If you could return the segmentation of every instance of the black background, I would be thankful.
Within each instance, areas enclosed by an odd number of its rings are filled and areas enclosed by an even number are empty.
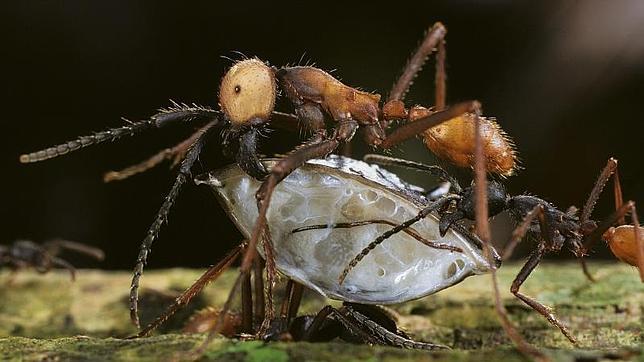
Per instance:
[[[398,1],[384,4],[313,2],[298,3],[110,1],[15,1],[2,7],[2,134],[0,162],[3,171],[0,239],[5,243],[22,237],[40,241],[56,236],[98,245],[107,252],[106,268],[131,268],[137,254],[139,244],[175,177],[166,165],[120,183],[102,184],[102,172],[135,163],[164,147],[171,146],[191,131],[190,127],[173,127],[37,164],[19,165],[18,155],[123,123],[119,118],[142,119],[170,101],[195,102],[215,107],[219,80],[231,62],[221,56],[236,57],[234,50],[280,65],[307,60],[335,73],[347,84],[385,95],[423,34],[437,20],[448,26],[448,101],[479,99],[487,115],[494,115],[516,141],[525,169],[506,183],[511,194],[529,191],[565,208],[572,204],[581,206],[609,155],[619,159],[625,198],[644,201],[642,161],[642,98],[644,94],[644,5],[640,2],[578,2],[444,1],[409,4]],[[203,266],[213,263],[241,237],[208,190],[190,185],[184,189],[150,256],[150,267]],[[432,62],[416,81],[406,101],[428,105],[433,99]],[[297,134],[275,131],[261,149],[266,154],[284,152],[297,143]],[[217,140],[212,139],[194,173],[231,163],[222,157]],[[394,154],[422,161],[435,162],[418,141],[411,141]],[[503,244],[512,225],[503,217],[495,219],[497,244]],[[602,198],[595,214],[598,219],[611,213],[610,191]],[[433,181],[411,174],[409,178],[428,187]],[[355,149],[358,155],[366,151],[358,139]],[[607,257],[606,247],[601,246],[596,254]]]

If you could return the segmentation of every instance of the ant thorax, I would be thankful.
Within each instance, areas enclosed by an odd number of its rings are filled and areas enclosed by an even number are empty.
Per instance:
[[[342,283],[337,279],[355,255],[382,233],[393,226],[385,224],[372,224],[349,228],[324,228],[293,233],[294,229],[315,224],[326,225],[367,220],[385,220],[398,224],[414,216],[428,203],[422,195],[422,189],[402,182],[397,176],[374,165],[346,158],[332,156],[324,160],[313,160],[294,171],[276,187],[267,216],[273,242],[276,266],[280,272],[327,297],[344,301],[371,304],[392,304],[419,298],[456,284],[468,276],[488,272],[489,268],[482,251],[464,230],[450,230],[442,239],[439,234],[437,217],[430,215],[413,226],[414,231],[423,238],[460,248],[460,252],[428,247],[405,232],[398,233],[371,251],[352,271]],[[244,235],[248,237],[257,218],[255,192],[260,184],[235,165],[197,177],[197,182],[213,187],[224,208]],[[274,164],[274,160],[264,160],[268,169]]]

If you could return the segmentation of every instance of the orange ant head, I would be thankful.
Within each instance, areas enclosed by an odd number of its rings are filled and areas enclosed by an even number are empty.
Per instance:
[[[274,71],[263,62],[257,59],[247,59],[236,63],[231,67],[222,79],[219,92],[219,103],[222,110],[233,126],[239,126],[251,123],[263,123],[268,121],[274,108],[276,96],[276,83]]]

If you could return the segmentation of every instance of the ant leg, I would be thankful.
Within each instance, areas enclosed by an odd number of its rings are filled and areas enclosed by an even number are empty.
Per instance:
[[[198,294],[210,283],[218,278],[237,258],[241,253],[243,243],[237,246],[232,250],[220,261],[216,265],[212,266],[178,297],[175,300],[163,313],[147,326],[141,330],[137,335],[128,338],[139,338],[147,336],[153,331],[166,321],[180,309],[188,304],[192,298]]]
[[[444,83],[445,79],[444,70],[444,40],[447,30],[441,22],[436,22],[429,30],[425,37],[416,51],[409,60],[404,69],[402,74],[395,83],[390,92],[388,100],[403,100],[405,95],[417,74],[422,68],[428,57],[438,45],[439,56],[438,56],[436,73],[437,93],[437,101],[439,90],[445,91]],[[441,62],[442,57],[442,69],[438,69]],[[442,86],[438,85],[439,81],[443,82]]]
[[[377,246],[390,237],[395,234],[406,229],[415,223],[424,218],[433,211],[441,208],[448,203],[460,197],[456,195],[450,195],[430,204],[419,212],[416,216],[401,223],[381,234],[373,241],[369,244],[357,255],[352,259],[342,272],[338,280],[340,285],[342,284],[351,270],[366,256]]]
[[[613,158],[610,158],[595,183],[582,211],[580,218],[580,224],[582,224],[589,220],[595,205],[606,184],[609,179],[615,172],[617,168],[617,160]],[[617,196],[619,191],[619,198],[621,201],[621,187],[617,185],[615,187],[615,195]],[[616,199],[616,205],[621,202]]]
[[[126,179],[132,176],[146,171],[156,166],[166,160],[172,160],[171,168],[173,168],[179,164],[192,144],[196,141],[203,131],[203,127],[195,132],[186,139],[173,147],[164,149],[147,159],[141,162],[118,171],[109,171],[104,174],[103,179],[104,182],[119,181]]]
[[[280,181],[286,177],[294,170],[310,159],[326,156],[335,150],[343,139],[339,137],[324,140],[298,148],[277,163],[271,170],[270,174],[262,184],[257,192],[256,197],[258,201],[258,218],[251,235],[247,249],[243,256],[239,274],[230,292],[227,300],[222,308],[222,313],[202,344],[194,353],[200,356],[222,326],[224,321],[224,317],[230,308],[233,298],[236,293],[243,276],[249,272],[256,254],[256,249],[259,239],[265,237],[267,226],[266,215],[270,204],[270,200],[274,189]],[[349,125],[354,131],[345,129],[346,134],[353,134],[358,123],[353,122]]]
[[[474,188],[476,205],[475,212],[475,223],[477,233],[481,241],[485,256],[491,267],[490,269],[493,288],[495,310],[499,318],[502,327],[508,336],[522,354],[540,361],[548,361],[547,357],[535,347],[529,344],[515,328],[509,319],[507,311],[501,299],[500,290],[498,283],[498,278],[496,272],[497,264],[494,260],[495,252],[490,244],[491,236],[488,219],[487,184],[486,160],[485,158],[481,132],[481,121],[479,117],[475,117],[475,160],[474,171],[475,183]]]
[[[132,136],[154,128],[160,128],[179,121],[208,120],[218,124],[221,112],[213,110],[204,106],[180,104],[173,102],[172,106],[166,109],[162,109],[156,114],[145,120],[137,122],[132,122],[128,121],[129,125],[98,132],[88,136],[82,136],[70,141],[38,151],[26,154],[22,154],[19,158],[21,163],[30,163],[42,161],[53,158],[90,146],[108,141],[114,141],[125,136]]]
[[[429,174],[438,178],[443,181],[449,182],[454,190],[454,193],[460,193],[462,189],[457,179],[449,175],[442,167],[435,165],[429,165],[422,163],[398,158],[376,154],[368,154],[363,157],[363,161],[369,163],[373,163],[385,166],[393,166],[402,167],[419,171],[423,171],[429,173]]]
[[[289,300],[287,312],[286,317],[286,321],[287,325],[290,325],[293,319],[296,318],[301,302],[304,290],[304,287],[299,283],[293,281],[293,287],[289,296]]]
[[[379,224],[383,224],[393,226],[398,226],[398,224],[387,220],[378,219],[376,220],[369,220],[354,222],[312,225],[298,228],[292,230],[291,233],[295,233],[312,230],[340,228],[350,228],[368,225]],[[413,228],[409,227],[401,231],[411,236],[428,247],[453,251],[458,252],[462,252],[462,248],[451,246],[451,245],[430,241],[424,238]]]
[[[513,231],[511,239],[505,247],[503,253],[503,261],[508,260],[511,256],[515,248],[522,239],[523,239],[535,217],[543,218],[544,206],[540,204],[535,206],[531,211],[527,213],[522,221]]]
[[[76,278],[76,271],[75,267],[66,261],[60,258],[54,256],[50,256],[50,260],[48,261],[52,264],[50,265],[61,267],[66,269],[69,271],[72,283]],[[44,273],[45,272],[49,271],[51,267],[49,266],[45,269]],[[37,271],[41,272],[40,270]]]
[[[558,319],[547,307],[530,297],[518,291],[527,278],[540,262],[544,254],[544,250],[543,245],[540,245],[539,249],[534,251],[513,282],[511,287],[511,291],[514,295],[543,316],[552,324],[559,328],[562,333],[575,345],[577,342],[574,336],[570,333],[565,325],[561,322]]]
[[[251,279],[251,274],[247,272],[244,276],[241,282],[241,290],[242,318],[241,331],[244,333],[251,334],[253,331],[253,301]]]
[[[343,308],[347,315],[349,316],[357,322],[351,330],[358,328],[366,330],[370,335],[379,337],[377,338],[385,343],[382,344],[408,349],[436,350],[437,349],[451,349],[447,346],[422,342],[418,342],[397,334],[389,330],[383,326],[377,323],[351,306],[345,305]],[[340,311],[336,316],[341,313]]]
[[[43,243],[43,247],[49,254],[56,255],[60,253],[61,249],[69,250],[92,257],[100,261],[104,259],[104,253],[101,249],[93,247],[77,242],[60,239],[55,239]]]
[[[265,317],[264,285],[263,280],[263,271],[264,267],[261,258],[256,258],[253,264],[253,283],[255,299],[254,313],[255,319],[254,323],[261,323],[258,321],[263,321]]]
[[[623,218],[628,212],[633,210],[635,205],[634,201],[629,201],[621,206],[619,209],[614,212],[607,218],[600,223],[586,238],[584,243],[581,248],[583,254],[592,249],[593,245],[599,240],[600,240],[603,234],[619,220]]]
[[[270,231],[268,227],[265,228],[263,239],[263,247],[266,259],[265,265],[266,269],[267,282],[266,284],[265,313],[259,333],[261,335],[266,333],[270,327],[270,323],[275,320],[275,315],[273,297],[273,291],[277,274],[275,263],[274,251]]]
[[[200,137],[194,142],[181,164],[179,172],[171,189],[158,212],[154,221],[148,230],[146,237],[141,244],[139,253],[134,270],[134,275],[131,283],[129,303],[130,303],[130,316],[133,323],[138,327],[140,326],[138,315],[138,293],[139,281],[143,271],[144,266],[147,261],[147,257],[151,249],[152,244],[157,237],[162,224],[166,221],[169,212],[175,200],[183,185],[190,177],[190,171],[193,165],[196,161],[199,155],[207,137],[214,128],[211,128],[218,123],[213,121],[208,124],[211,126],[203,130]]]
[[[329,317],[333,316],[351,335],[355,336],[367,344],[374,345],[380,345],[384,344],[384,341],[380,340],[375,336],[371,335],[349,318],[337,309],[329,305],[327,305],[316,315],[311,323],[302,336],[302,341],[314,341],[320,339],[320,333],[324,331],[323,327],[324,327]]]
[[[637,262],[641,281],[644,282],[644,240],[642,239],[642,235],[640,231],[640,226],[636,209],[634,204],[631,211],[631,216],[633,224],[634,233],[634,237],[636,242],[635,244],[637,248]]]
[[[384,149],[388,149],[421,133],[428,129],[450,120],[465,113],[478,113],[481,107],[480,103],[477,101],[467,101],[465,102],[458,103],[444,110],[433,113],[425,117],[420,118],[397,128],[383,140],[378,146]]]
[[[589,281],[594,283],[595,282],[597,281],[590,271],[586,262],[584,258],[582,257],[578,257],[578,259],[582,268],[582,270],[584,274]]]

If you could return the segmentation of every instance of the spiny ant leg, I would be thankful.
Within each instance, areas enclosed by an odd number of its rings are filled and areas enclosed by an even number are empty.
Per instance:
[[[543,316],[552,324],[559,328],[564,335],[573,343],[576,344],[577,342],[574,336],[570,333],[565,325],[561,322],[558,319],[547,307],[530,297],[518,291],[527,278],[540,262],[544,254],[544,249],[542,245],[538,249],[532,252],[528,260],[519,273],[513,282],[511,287],[511,291],[514,295]]]
[[[388,100],[403,100],[405,95],[417,74],[422,68],[428,57],[434,50],[437,46],[443,42],[447,30],[441,22],[436,22],[429,30],[425,37],[416,51],[409,60],[400,76],[392,88],[390,92]],[[442,68],[443,73],[439,75],[440,70],[437,63],[436,75],[437,89],[441,87],[438,83],[440,78],[444,81],[444,67]],[[438,56],[444,58],[444,47],[442,47],[443,54]],[[440,45],[438,50],[441,51]]]
[[[583,223],[589,220],[595,205],[606,184],[610,177],[614,173],[617,168],[617,160],[613,158],[610,158],[600,174],[590,194],[588,199],[585,204],[580,217],[580,223]],[[621,189],[620,192],[621,195]]]
[[[325,323],[332,314],[335,318],[350,334],[355,336],[365,343],[372,345],[384,344],[384,342],[371,335],[358,326],[355,322],[351,320],[340,312],[340,311],[329,305],[327,305],[317,314],[303,335],[302,340],[305,341],[316,341]]]
[[[206,126],[198,130],[192,134],[186,139],[173,147],[164,149],[147,159],[141,162],[118,171],[109,171],[105,173],[103,178],[104,182],[119,181],[126,179],[132,176],[146,171],[156,166],[166,160],[172,160],[171,168],[179,164],[192,144],[198,139]]]
[[[297,149],[278,162],[272,169],[268,177],[262,184],[257,193],[258,205],[259,209],[258,214],[258,218],[251,235],[247,249],[243,256],[239,275],[232,287],[227,300],[223,307],[219,318],[205,340],[195,353],[200,356],[219,330],[223,324],[223,318],[230,309],[233,297],[236,293],[243,275],[248,273],[253,263],[256,253],[257,244],[261,236],[265,235],[266,223],[267,225],[266,216],[272,194],[277,184],[284,178],[294,170],[310,159],[325,156],[334,151],[340,143],[340,140],[333,138],[315,144],[311,144]]]
[[[147,336],[153,331],[166,321],[180,309],[189,303],[192,298],[197,295],[210,283],[218,278],[224,271],[228,269],[241,253],[243,243],[229,252],[224,258],[215,265],[212,266],[187,289],[179,296],[175,300],[163,313],[136,335],[129,338],[138,338]]]
[[[461,193],[462,189],[458,181],[439,166],[433,165],[429,165],[422,163],[398,158],[376,154],[368,154],[363,157],[363,161],[369,163],[373,163],[385,166],[393,166],[402,167],[419,171],[424,171],[442,180],[450,183],[456,194]]]
[[[366,329],[371,334],[377,336],[380,340],[384,341],[384,344],[401,348],[410,349],[435,350],[438,349],[451,349],[447,346],[423,342],[418,342],[392,332],[386,328],[372,320],[349,305],[345,305],[343,308],[349,316],[357,322],[356,328]]]
[[[621,184],[619,176],[619,173],[617,168],[616,167],[613,176],[614,194],[615,210],[616,210],[620,209],[623,204],[623,197],[621,188]],[[618,220],[618,225],[622,225],[626,223],[624,217],[623,217]]]
[[[386,137],[379,146],[385,149],[389,149],[400,143],[418,135],[428,129],[450,120],[465,113],[478,113],[481,107],[480,103],[477,101],[468,101],[466,102],[458,103],[444,110],[433,113],[430,115],[408,123],[399,127]]]
[[[211,120],[217,123],[221,112],[213,110],[204,106],[179,104],[173,102],[173,106],[169,108],[159,110],[159,112],[146,120],[135,122],[130,122],[128,125],[103,131],[97,132],[92,135],[79,137],[76,139],[51,147],[38,151],[26,154],[22,154],[19,158],[21,163],[30,163],[42,161],[53,158],[93,145],[109,141],[113,141],[126,136],[132,136],[154,128],[160,128],[179,121],[204,120]]]
[[[489,214],[487,198],[487,182],[486,161],[484,153],[484,148],[482,140],[480,119],[476,116],[475,121],[475,167],[474,167],[476,207],[475,222],[477,234],[481,240],[486,259],[491,267],[491,279],[493,287],[495,310],[498,316],[503,329],[521,353],[541,361],[548,361],[547,357],[537,349],[525,341],[525,340],[512,324],[509,319],[507,311],[501,299],[500,290],[496,273],[497,265],[494,259],[495,252],[492,250],[491,241],[491,232],[489,226]]]
[[[399,225],[389,220],[377,219],[375,220],[369,220],[354,222],[312,225],[298,228],[292,230],[291,233],[295,233],[312,230],[340,228],[350,228],[368,225],[381,224],[392,226],[396,226]],[[439,243],[428,240],[424,238],[414,229],[410,227],[403,230],[402,231],[416,239],[418,241],[429,247],[439,249],[448,250],[456,252],[462,252],[462,249],[448,244]]]
[[[167,220],[167,216],[174,202],[184,183],[189,179],[192,166],[196,162],[207,137],[214,128],[211,128],[218,122],[209,122],[210,127],[202,131],[201,137],[197,139],[188,152],[180,167],[179,173],[169,193],[166,197],[154,221],[150,227],[145,238],[141,244],[140,250],[134,270],[134,274],[131,285],[130,294],[130,316],[133,323],[139,328],[138,307],[138,293],[139,281],[152,244],[157,237],[162,224]]]
[[[446,56],[445,42],[444,38],[438,42],[437,49],[436,69],[435,82],[435,109],[439,111],[444,109],[446,106],[446,72],[445,68]]]
[[[540,215],[543,215],[544,210],[543,205],[539,204],[526,214],[522,221],[513,231],[511,239],[506,245],[503,252],[503,259],[504,261],[508,260],[511,256],[514,250],[520,241],[522,241],[527,232],[530,227],[533,220]]]
[[[259,330],[260,335],[266,333],[270,327],[270,323],[274,320],[275,316],[273,297],[273,292],[277,273],[275,263],[274,250],[270,231],[267,227],[264,231],[263,242],[262,244],[266,259],[266,276],[265,311],[265,315]]]
[[[414,217],[396,226],[380,235],[351,260],[347,266],[342,272],[338,280],[340,285],[342,284],[351,270],[366,256],[377,246],[388,238],[397,233],[408,228],[415,223],[429,215],[432,211],[437,210],[453,200],[457,199],[460,196],[454,195],[450,195],[432,203],[423,209]]]

